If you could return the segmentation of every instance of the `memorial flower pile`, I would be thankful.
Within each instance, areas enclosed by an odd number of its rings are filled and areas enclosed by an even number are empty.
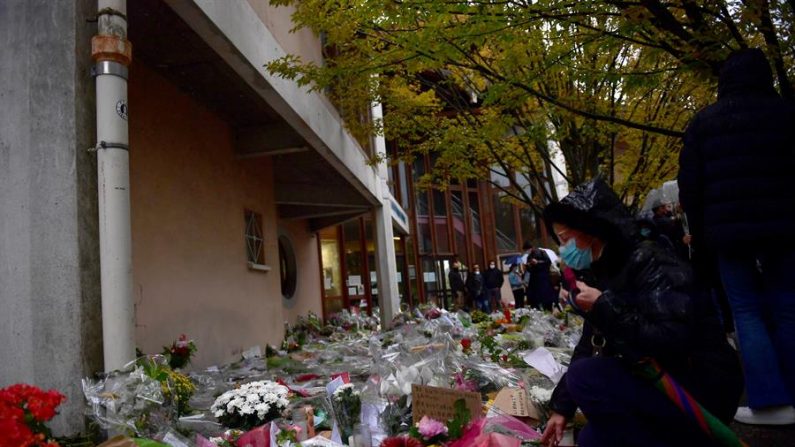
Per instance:
[[[543,425],[554,380],[533,353],[545,345],[556,364],[567,365],[577,332],[577,322],[562,329],[560,317],[535,310],[505,310],[491,314],[456,312],[425,306],[399,315],[389,330],[381,331],[368,322],[372,317],[346,312],[325,322],[312,315],[285,329],[285,344],[246,349],[239,360],[229,364],[209,366],[206,370],[176,371],[169,367],[170,356],[146,355],[129,368],[84,381],[83,391],[99,426],[122,431],[132,436],[160,441],[179,439],[188,447],[241,447],[248,445],[288,445],[352,447],[370,446],[483,447],[528,445],[540,436],[534,429]],[[472,394],[456,419],[447,413],[435,414],[424,411],[414,385],[479,394],[483,412],[475,411]],[[536,420],[513,407],[503,397],[524,389],[525,406],[536,406],[541,417]],[[173,342],[175,356],[191,352],[188,337]],[[495,397],[508,387],[502,398]]]
[[[236,389],[225,392],[217,398],[211,407],[211,413],[225,426],[233,428],[250,429],[271,421],[279,417],[289,404],[288,395],[289,391],[287,387],[271,381],[257,381],[241,385]]]

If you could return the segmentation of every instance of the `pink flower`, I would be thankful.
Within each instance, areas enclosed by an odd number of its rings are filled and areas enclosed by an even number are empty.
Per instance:
[[[466,380],[464,375],[460,372],[455,374],[455,389],[461,391],[470,391],[475,392],[479,391],[476,383],[470,380]]]
[[[448,431],[447,427],[443,423],[428,417],[426,414],[420,421],[418,425],[418,432],[422,435],[424,439],[430,439],[435,437],[439,435],[446,435]]]

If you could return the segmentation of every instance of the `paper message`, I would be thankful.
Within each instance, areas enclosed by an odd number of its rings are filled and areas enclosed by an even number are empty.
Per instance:
[[[539,416],[537,410],[529,400],[526,392],[519,388],[503,388],[497,395],[494,402],[494,406],[501,411],[515,417],[529,417],[538,420]]]
[[[438,421],[445,422],[454,417],[454,404],[459,399],[464,399],[472,420],[482,417],[482,403],[480,393],[474,392],[460,391],[451,389],[412,384],[412,409],[414,422],[417,423],[425,415]]]
[[[533,351],[523,355],[523,359],[526,363],[540,372],[552,380],[556,385],[560,380],[567,369],[567,368],[557,362],[551,352],[543,347],[539,347]]]

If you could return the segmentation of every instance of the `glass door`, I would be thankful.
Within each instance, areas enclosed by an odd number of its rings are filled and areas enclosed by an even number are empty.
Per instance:
[[[343,288],[343,281],[340,244],[340,234],[338,226],[319,231],[319,247],[321,259],[323,286],[323,316],[326,320],[346,307],[345,298]]]
[[[344,249],[344,275],[345,293],[347,297],[347,305],[350,311],[356,313],[361,311],[367,312],[369,308],[369,302],[370,292],[369,287],[370,281],[364,244],[364,237],[362,229],[362,218],[346,222],[342,226]]]

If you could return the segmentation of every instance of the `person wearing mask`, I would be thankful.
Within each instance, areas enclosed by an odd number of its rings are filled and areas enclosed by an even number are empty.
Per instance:
[[[468,294],[468,302],[466,306],[469,309],[477,308],[485,312],[488,312],[485,305],[484,292],[484,281],[478,264],[474,264],[471,273],[467,275],[466,283],[466,287]]]
[[[504,276],[502,270],[497,268],[497,264],[496,261],[490,261],[488,269],[484,273],[484,287],[489,306],[490,312],[498,311],[501,307],[501,295],[500,290],[504,282]]]
[[[795,195],[792,183],[795,166],[795,102],[781,98],[775,90],[771,68],[763,52],[758,49],[745,49],[732,54],[722,66],[719,77],[717,102],[698,112],[686,129],[678,174],[679,197],[687,217],[693,241],[716,253],[719,271],[734,318],[735,328],[744,369],[748,406],[737,409],[735,420],[749,424],[795,424],[795,284],[790,277],[795,269]]]
[[[525,289],[527,285],[526,281],[523,279],[524,273],[520,263],[514,263],[510,268],[508,278],[514,299],[514,307],[517,309],[524,307],[525,296],[526,292]]]
[[[655,243],[641,238],[633,219],[617,195],[600,178],[579,186],[559,202],[551,204],[544,210],[544,217],[553,237],[558,239],[569,301],[585,321],[582,334],[573,354],[568,371],[557,384],[550,401],[551,415],[541,439],[545,446],[557,445],[566,424],[580,407],[588,422],[577,440],[580,447],[644,446],[701,446],[714,445],[695,419],[681,411],[667,395],[656,387],[653,379],[642,378],[638,373],[652,359],[700,404],[725,424],[731,420],[742,391],[741,371],[735,353],[728,344],[712,302],[693,292],[693,275],[687,264]]]
[[[465,283],[462,275],[460,262],[454,260],[448,273],[448,280],[450,287],[453,301],[457,309],[465,309],[465,296],[466,292]]]

